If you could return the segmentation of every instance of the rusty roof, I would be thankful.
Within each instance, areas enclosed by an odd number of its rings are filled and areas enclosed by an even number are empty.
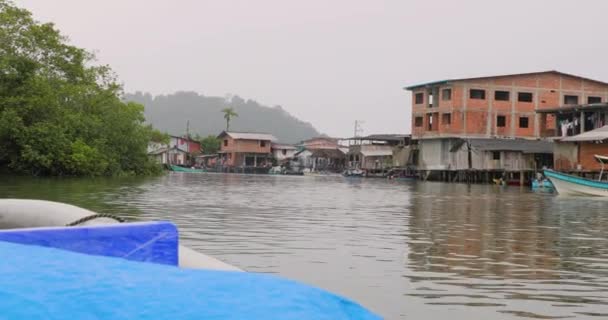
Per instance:
[[[437,85],[446,84],[450,82],[461,81],[484,79],[498,78],[518,76],[524,76],[531,75],[552,73],[581,79],[597,83],[608,86],[608,83],[597,80],[584,77],[576,75],[566,73],[555,70],[547,70],[549,71],[544,71],[524,73],[509,74],[501,75],[487,76],[475,77],[463,78],[449,79],[437,81],[430,82],[408,86],[403,88],[405,90],[411,90],[422,87],[433,86]]]

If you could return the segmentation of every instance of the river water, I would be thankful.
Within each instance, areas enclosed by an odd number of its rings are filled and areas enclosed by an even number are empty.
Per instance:
[[[161,177],[139,179],[43,179],[0,177],[0,197],[36,198],[67,202],[97,211],[119,214],[137,220],[170,219],[178,225],[185,244],[248,271],[278,274],[323,288],[353,299],[388,319],[551,319],[555,318],[608,319],[608,201],[590,198],[563,198],[550,193],[533,193],[526,188],[422,182],[405,182],[354,178],[172,173]]]

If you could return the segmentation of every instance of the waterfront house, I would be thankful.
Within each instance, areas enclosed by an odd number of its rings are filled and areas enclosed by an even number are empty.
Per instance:
[[[340,172],[344,170],[346,162],[346,155],[348,148],[340,144],[338,138],[324,137],[317,137],[303,141],[298,147],[299,151],[294,154],[295,159],[292,162],[292,167],[297,168],[301,171],[304,170],[308,170],[314,172],[323,171],[336,172]]]
[[[297,149],[294,145],[284,144],[272,143],[271,146],[273,157],[278,164],[284,163],[294,158],[295,155],[297,151]]]
[[[608,156],[608,124],[601,127],[573,136],[564,137],[556,140],[554,147],[554,165],[556,170],[571,172],[590,173],[597,172],[601,169],[601,165],[595,160],[594,155]]]
[[[395,134],[375,134],[366,136],[349,138],[348,164],[350,168],[364,169],[370,172],[383,172],[390,168],[403,168],[411,164],[411,135]]]
[[[221,166],[229,170],[239,168],[243,172],[250,170],[253,172],[259,172],[254,169],[265,168],[270,168],[272,164],[272,142],[277,140],[273,135],[265,133],[237,132],[230,132],[224,131],[217,137],[221,141],[221,145],[219,153]]]
[[[361,169],[371,173],[385,171],[392,167],[393,161],[393,150],[391,146],[385,145],[376,145],[367,144],[363,145],[354,145],[349,147],[349,166],[353,168]]]
[[[300,145],[301,148],[310,149],[336,149],[340,147],[339,140],[341,139],[329,137],[316,137],[306,140],[302,141]]]
[[[425,152],[421,152],[416,160],[417,169],[421,172],[422,178],[451,181],[460,180],[489,181],[493,178],[502,177],[520,181],[529,180],[534,172],[553,165],[553,143],[547,140],[513,139],[479,138],[439,138],[424,140]]]
[[[187,137],[170,136],[170,140],[169,147],[172,148],[176,148],[185,152],[191,155],[195,155],[200,154],[202,150],[200,142]]]
[[[190,155],[186,152],[176,147],[170,148],[165,146],[157,149],[152,150],[148,152],[148,156],[154,159],[158,163],[163,164],[186,165],[192,165]]]
[[[517,144],[524,143],[523,139],[536,140],[555,135],[560,118],[554,113],[544,111],[553,110],[558,106],[574,106],[584,101],[596,104],[608,100],[608,83],[556,71],[539,72],[445,80],[410,86],[405,89],[412,91],[412,138],[419,141],[414,161],[426,176],[432,175],[435,170],[444,176],[449,174],[441,171],[463,170],[461,165],[454,163],[449,151],[461,143],[458,139],[492,139],[493,143],[499,143],[510,146],[512,140]],[[466,169],[470,172],[490,170],[488,166],[477,166],[474,160],[472,166]],[[521,153],[518,158],[524,154],[523,150],[486,150],[493,152],[493,157],[498,157],[496,151]],[[529,176],[533,166],[527,165],[519,168]],[[506,170],[509,168],[501,165],[498,170]],[[542,164],[548,161],[543,156]],[[497,142],[502,139],[506,142]]]
[[[186,165],[190,166],[194,164],[194,157],[202,152],[200,142],[184,137],[170,136],[169,143],[165,144],[157,142],[150,142],[147,147],[148,155],[153,158],[159,163],[163,164]]]

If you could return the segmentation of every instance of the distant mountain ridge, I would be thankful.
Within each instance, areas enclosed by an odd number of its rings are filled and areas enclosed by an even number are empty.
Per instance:
[[[289,143],[296,143],[309,138],[321,135],[311,124],[300,120],[290,114],[279,106],[271,107],[264,106],[252,100],[245,100],[236,95],[229,98],[206,96],[193,92],[177,92],[172,94],[153,96],[148,93],[137,92],[132,94],[125,94],[123,99],[127,101],[133,101],[144,105],[146,120],[156,128],[174,135],[181,135],[185,134],[188,120],[190,134],[211,135],[217,135],[227,127],[221,110],[228,107],[232,107],[240,115],[230,121],[230,131],[253,132],[261,132],[273,134],[280,142]]]

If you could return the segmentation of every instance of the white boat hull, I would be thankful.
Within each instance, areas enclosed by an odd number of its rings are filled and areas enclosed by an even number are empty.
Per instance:
[[[39,200],[11,199],[0,199],[0,229],[10,229],[39,227],[62,226],[87,216],[94,214],[95,212],[68,204]],[[241,271],[240,269],[207,255],[201,253],[180,244],[178,250],[179,266],[183,268],[224,270],[231,271]],[[115,220],[107,218],[99,218],[85,222],[79,225],[92,225],[116,223]]]
[[[558,194],[568,196],[593,196],[608,197],[608,183],[591,180],[563,174],[556,172],[547,172],[546,170],[545,174],[553,184]]]

